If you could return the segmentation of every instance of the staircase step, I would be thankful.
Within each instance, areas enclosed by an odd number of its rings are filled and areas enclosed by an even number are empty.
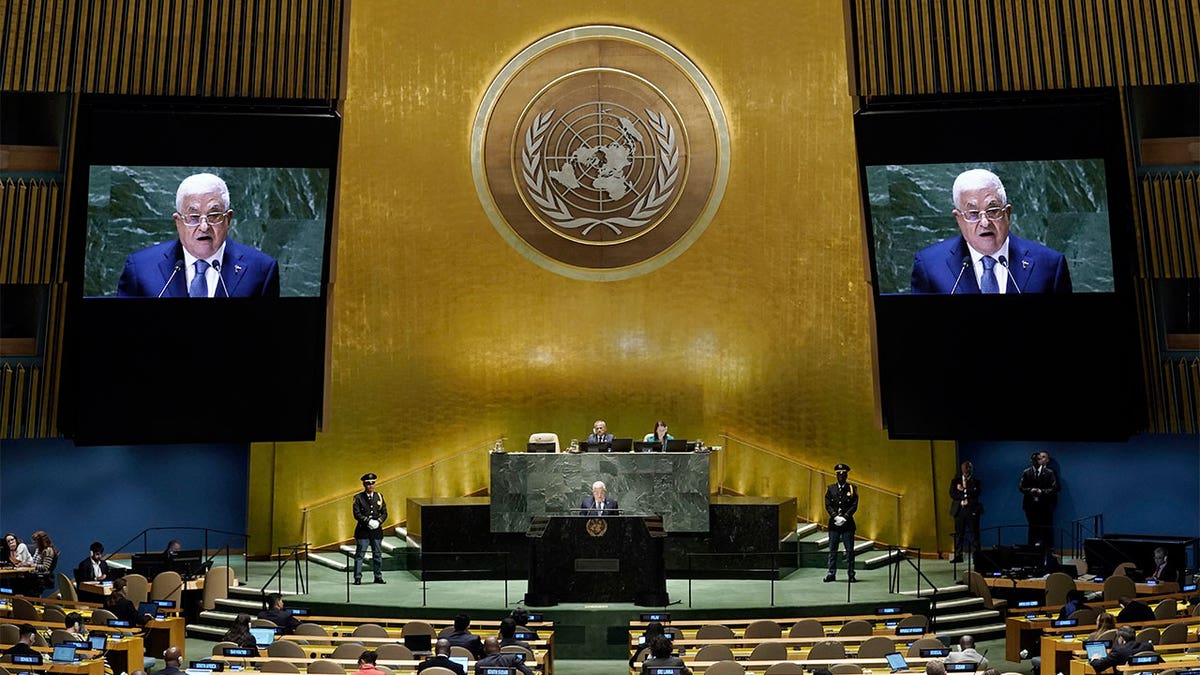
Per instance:
[[[797,537],[802,538],[820,530],[819,525],[815,523],[804,523],[798,525],[796,531]]]
[[[224,636],[228,629],[228,627],[206,625],[207,624],[188,624],[186,627],[186,635],[189,637],[195,637],[214,640],[218,641]]]
[[[229,597],[233,598],[256,599],[261,604],[263,596],[263,592],[260,587],[247,585],[243,585],[229,588]],[[285,589],[281,591],[277,591],[272,588],[266,590],[266,593],[279,592],[285,597],[289,596],[298,595],[295,591]],[[275,582],[272,582],[272,586],[275,587]]]
[[[1000,614],[995,610],[984,610],[956,613],[937,613],[937,625],[939,629],[948,625],[954,626],[961,625],[965,623],[976,624],[985,621],[994,621]]]
[[[937,637],[947,644],[955,644],[961,636],[969,634],[978,642],[995,639],[1003,639],[1005,635],[1005,625],[1001,623],[992,623],[981,625],[954,627],[948,627],[944,630],[939,620],[937,633]]]
[[[261,600],[256,600],[237,598],[223,598],[215,600],[215,605],[221,608],[225,608],[231,611],[235,611],[249,613],[256,613],[264,608]]]
[[[315,553],[310,553],[308,556],[309,561],[313,562],[325,567],[344,572],[348,567],[344,557],[339,556],[335,557],[331,555]]]
[[[950,586],[940,587],[933,589],[923,585],[919,592],[914,590],[900,591],[900,593],[905,595],[922,597],[932,595],[936,592],[940,595],[949,595],[953,593],[962,593],[967,591],[967,586],[960,584]]]
[[[973,596],[964,596],[959,598],[935,600],[933,604],[935,610],[939,616],[943,613],[953,610],[965,610],[969,608],[982,607],[984,602],[983,597]]]
[[[876,569],[890,564],[898,558],[902,557],[904,553],[898,550],[887,550],[878,555],[862,559],[862,565],[867,569]]]
[[[244,612],[231,612],[219,610],[205,610],[200,613],[199,618],[211,624],[227,624],[231,623],[235,620],[237,615]]]
[[[876,542],[872,540],[863,540],[855,543],[853,547],[856,555],[860,555],[866,551],[873,550]]]

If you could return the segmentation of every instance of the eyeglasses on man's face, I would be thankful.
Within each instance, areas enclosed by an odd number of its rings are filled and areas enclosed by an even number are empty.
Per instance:
[[[978,223],[984,216],[990,221],[997,221],[1006,215],[1007,210],[1007,206],[1003,207],[994,207],[983,210],[960,210],[959,213],[963,220],[969,223]]]
[[[180,214],[180,218],[185,225],[189,227],[195,227],[200,225],[202,221],[213,227],[223,225],[231,211],[227,211],[221,212],[212,212],[205,214],[190,213],[186,214]]]

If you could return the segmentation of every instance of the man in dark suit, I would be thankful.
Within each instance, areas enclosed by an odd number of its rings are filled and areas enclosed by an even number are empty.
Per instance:
[[[1133,624],[1154,621],[1156,618],[1153,611],[1148,605],[1128,596],[1123,596],[1119,598],[1119,604],[1122,608],[1116,618],[1117,624]]]
[[[282,634],[293,634],[300,622],[294,615],[285,608],[283,597],[280,593],[270,593],[264,600],[265,608],[257,614],[257,618],[269,620],[274,623]]]
[[[182,650],[177,646],[170,646],[163,652],[164,668],[154,672],[153,675],[184,675],[185,671],[180,668],[182,661]]]
[[[607,432],[607,426],[605,420],[595,420],[593,427],[593,431],[586,439],[586,443],[611,443],[613,439],[613,435]]]
[[[477,675],[486,672],[487,667],[509,667],[514,668],[525,675],[533,675],[532,671],[524,664],[521,655],[513,653],[502,653],[499,641],[494,637],[489,636],[483,641],[485,657],[476,661],[475,670]]]
[[[439,635],[439,642],[446,640],[450,646],[457,645],[470,651],[475,659],[481,658],[483,654],[482,642],[479,637],[472,633],[469,629],[471,620],[468,614],[460,613],[454,617],[454,626],[444,629]]]
[[[1021,477],[1019,488],[1023,495],[1023,507],[1028,523],[1028,545],[1033,546],[1041,546],[1047,556],[1053,550],[1054,540],[1053,513],[1056,503],[1059,486],[1055,473],[1048,465],[1050,458],[1046,451],[1038,451],[1031,454],[1031,466],[1025,469]]]
[[[1180,573],[1178,568],[1168,560],[1166,550],[1162,547],[1156,547],[1153,552],[1154,570],[1147,576],[1147,580],[1152,580],[1158,582],[1163,582],[1178,583],[1180,579]]]
[[[434,655],[419,663],[417,667],[417,672],[419,673],[429,668],[438,667],[445,668],[454,672],[458,675],[466,675],[466,670],[464,666],[449,659],[452,644],[447,639],[441,638],[436,641],[434,648]]]
[[[1113,668],[1115,673],[1117,666],[1125,665],[1136,654],[1143,651],[1154,651],[1153,644],[1137,640],[1135,630],[1132,626],[1122,625],[1117,629],[1116,644],[1107,656],[1094,658],[1089,662],[1098,674],[1109,668]]]
[[[858,491],[847,480],[850,467],[843,463],[839,463],[834,468],[837,481],[827,487],[825,498],[825,506],[830,519],[828,530],[829,536],[828,570],[824,582],[836,581],[837,559],[839,544],[843,544],[846,551],[848,576],[850,583],[856,582],[855,565],[854,536],[856,528],[854,517],[858,504]]]
[[[980,501],[981,483],[973,473],[973,462],[965,461],[961,463],[960,474],[955,476],[950,487],[950,511],[955,523],[956,538],[953,563],[963,563],[963,552],[973,551],[978,549],[980,515],[983,509]]]
[[[2,652],[3,656],[22,655],[35,655],[37,652],[31,646],[34,639],[35,628],[29,624],[21,624],[18,630],[18,641],[14,644],[6,649]]]
[[[916,252],[911,275],[911,289],[914,294],[999,293],[1071,293],[1071,283],[1067,262],[1063,255],[1041,244],[1009,235],[1012,206],[1007,200],[1003,184],[995,174],[982,169],[972,169],[958,175],[953,186],[954,215],[961,234]]]
[[[363,562],[368,545],[371,549],[374,584],[385,584],[382,574],[382,548],[381,544],[383,533],[382,526],[388,516],[386,503],[382,495],[375,490],[377,476],[373,473],[366,473],[361,478],[364,490],[354,496],[352,512],[356,523],[354,534],[356,543],[354,577],[354,585],[361,584]]]
[[[608,497],[605,484],[601,481],[597,481],[592,484],[592,495],[583,499],[580,508],[585,516],[619,515],[618,501],[614,498]]]
[[[90,555],[79,563],[76,568],[74,574],[76,582],[95,581],[104,581],[109,573],[107,562],[103,559],[104,547],[98,540],[90,545]]]
[[[212,174],[196,174],[182,180],[176,195],[176,211],[173,215],[178,237],[174,240],[152,246],[128,256],[118,284],[118,297],[279,297],[279,270],[276,260],[251,247],[240,244],[228,238],[233,213],[230,204],[228,188],[222,179]]]
[[[514,646],[519,646],[525,649],[532,651],[532,647],[527,643],[516,638],[516,630],[518,625],[513,617],[509,616],[502,619],[498,628],[498,640],[501,647]]]

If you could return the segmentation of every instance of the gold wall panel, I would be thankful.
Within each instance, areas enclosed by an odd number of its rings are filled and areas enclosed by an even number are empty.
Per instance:
[[[564,442],[584,436],[598,416],[618,435],[639,436],[664,417],[676,436],[714,441],[723,431],[819,467],[845,461],[854,467],[853,477],[901,494],[906,504],[922,504],[902,542],[932,550],[939,538],[934,506],[955,463],[952,445],[889,441],[875,421],[867,287],[841,1],[646,2],[483,3],[361,2],[352,4],[338,206],[337,266],[333,288],[328,417],[315,443],[254,444],[250,501],[252,544],[259,552],[302,539],[302,507],[354,492],[362,472],[375,471],[382,481],[408,474],[501,435],[518,448],[532,431],[556,431]],[[642,277],[602,283],[568,279],[537,267],[508,246],[493,229],[476,196],[468,158],[471,126],[483,93],[501,67],[526,46],[552,32],[583,24],[616,24],[652,33],[685,53],[711,81],[729,117],[732,163],[724,202],[703,236],[675,261]],[[430,480],[416,488],[429,494],[388,494],[394,518],[407,496],[455,496],[487,486],[488,457],[482,449],[455,461],[457,480]],[[726,481],[777,494],[786,477],[759,489],[766,466],[750,460],[727,468]],[[310,531],[349,532],[349,500],[342,511],[325,509],[340,525],[310,523]]]

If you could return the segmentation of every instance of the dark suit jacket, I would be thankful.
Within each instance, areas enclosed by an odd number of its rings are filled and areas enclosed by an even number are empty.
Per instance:
[[[1157,578],[1158,581],[1167,582],[1173,582],[1178,583],[1180,580],[1180,570],[1168,559],[1162,571]],[[1154,578],[1157,567],[1149,572],[1148,578]]]
[[[1023,471],[1018,489],[1023,493],[1023,509],[1027,511],[1040,508],[1045,509],[1053,508],[1056,502],[1059,485],[1054,471],[1047,466],[1042,468],[1040,476],[1036,466],[1030,466]],[[1038,495],[1031,491],[1037,487],[1043,491]]]
[[[91,581],[95,580],[93,573],[93,567],[91,563],[91,556],[87,557],[78,564],[74,574],[76,582]],[[106,561],[102,560],[99,563],[101,569],[101,573],[107,578],[109,571],[108,566]]]
[[[528,675],[532,675],[532,671],[523,663],[519,661],[517,654],[503,653],[494,653],[476,661],[475,666],[476,673],[482,673],[488,666],[499,667],[515,667],[518,671]]]
[[[915,294],[965,294],[979,294],[980,290],[971,267],[963,268],[964,255],[970,262],[969,251],[963,238],[959,235],[928,247],[915,254],[911,275],[911,292]],[[1043,245],[1009,234],[1009,276],[1005,293],[1070,293],[1072,289],[1067,262],[1063,255]]]
[[[855,531],[856,525],[853,516],[857,509],[858,503],[858,489],[848,482],[843,485],[836,482],[827,487],[825,498],[825,506],[830,519],[829,530],[844,531]],[[833,518],[839,515],[844,516],[847,520],[842,526],[838,526],[833,523]]]
[[[982,506],[980,502],[981,486],[980,480],[973,475],[967,477],[964,485],[963,477],[960,471],[955,476],[950,487],[950,495],[951,499],[950,512],[953,517],[957,517],[964,507],[961,501],[966,500],[967,516],[978,516],[982,511]]]
[[[1154,651],[1154,647],[1151,643],[1135,640],[1131,642],[1118,644],[1110,651],[1106,657],[1092,660],[1091,664],[1098,673],[1115,666],[1126,665],[1132,656],[1142,651]]]
[[[453,646],[460,646],[470,651],[475,659],[481,658],[484,654],[482,642],[480,638],[468,630],[459,631],[450,626],[449,628],[445,629],[438,635],[438,639],[446,639]]]
[[[282,634],[291,634],[300,623],[298,619],[286,609],[281,610],[271,609],[260,611],[256,618],[269,620],[276,624]]]
[[[436,667],[443,667],[455,672],[459,675],[466,675],[465,667],[450,660],[447,656],[439,655],[431,656],[417,665],[417,673],[429,668]]]
[[[163,297],[188,298],[185,270],[181,269],[171,279],[176,261],[184,260],[181,243],[178,239],[149,247],[128,256],[118,284],[118,297],[158,297],[161,290]],[[251,247],[227,238],[220,271],[224,286],[219,281],[213,297],[278,297],[280,293],[278,264],[274,259]]]
[[[1133,600],[1118,613],[1116,620],[1118,624],[1137,623],[1156,620],[1153,610],[1145,604],[1139,601]]]
[[[352,511],[356,524],[354,535],[354,539],[383,539],[383,524],[388,516],[387,506],[382,494],[376,491],[370,498],[365,490],[356,494],[353,500]],[[380,521],[380,527],[373,529],[368,528],[368,522],[371,518]]]
[[[601,504],[597,504],[593,496],[588,496],[583,499],[580,507],[583,511],[583,515],[601,515],[601,508],[605,514],[618,515],[619,506],[617,499],[610,497],[606,497]]]

